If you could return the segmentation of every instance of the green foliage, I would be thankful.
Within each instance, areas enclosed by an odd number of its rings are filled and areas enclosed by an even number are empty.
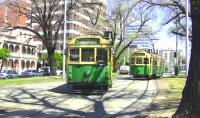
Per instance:
[[[9,50],[5,48],[1,48],[0,51],[0,59],[2,60],[3,59],[7,59],[9,57],[10,51]]]
[[[185,85],[186,79],[184,78],[167,78],[159,80],[161,84],[162,83],[165,85],[167,85],[167,87],[163,89],[165,94],[165,97],[168,99],[180,99],[182,94],[182,91]]]
[[[62,69],[63,63],[63,58],[62,54],[58,53],[59,52],[54,52],[55,64],[53,65],[59,69]],[[48,54],[46,53],[43,55],[44,57],[43,56],[44,60],[48,60]]]

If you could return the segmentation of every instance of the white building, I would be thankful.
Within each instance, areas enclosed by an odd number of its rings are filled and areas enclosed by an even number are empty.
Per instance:
[[[15,31],[7,32],[0,32],[0,48],[6,48],[10,50],[10,57],[6,60],[0,63],[1,65],[3,62],[3,70],[15,70],[19,73],[20,73],[25,70],[30,69],[36,69],[37,67],[37,61],[36,48],[37,46],[33,44],[33,42],[31,39],[31,33],[27,31],[21,30],[13,30]]]
[[[177,63],[179,67],[183,72],[185,69],[185,57],[183,55],[183,51],[179,50],[178,49],[178,53],[176,55],[178,57],[176,61],[176,59],[174,54],[175,54],[176,50],[168,49],[164,49],[166,50],[161,50],[160,49],[159,54],[164,58],[166,66],[167,67],[169,71],[174,71],[174,68]],[[177,61],[179,62],[176,62]]]
[[[143,49],[149,49],[153,50],[154,47],[152,46],[154,46],[152,40],[151,40],[147,38],[140,38],[142,39],[137,39],[133,41],[132,42],[130,46],[130,47],[135,48],[135,47],[139,47]]]

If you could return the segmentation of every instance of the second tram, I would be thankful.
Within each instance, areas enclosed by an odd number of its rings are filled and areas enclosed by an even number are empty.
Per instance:
[[[162,76],[162,74],[164,71],[164,59],[159,56],[159,55],[145,51],[146,50],[138,51],[137,51],[133,53],[130,57],[130,75],[133,75],[135,77],[146,77],[150,79],[150,78],[154,78]]]

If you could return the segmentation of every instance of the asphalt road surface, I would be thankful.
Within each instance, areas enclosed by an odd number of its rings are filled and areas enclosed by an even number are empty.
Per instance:
[[[96,91],[76,91],[68,90],[64,82],[54,82],[38,84],[27,85],[12,87],[5,87],[0,89],[0,118],[132,118],[149,117],[148,110],[153,109],[151,106],[157,95],[158,91],[156,80],[138,80],[131,78],[127,75],[122,75],[118,76],[115,76],[113,80],[113,87],[108,90],[108,92]]]

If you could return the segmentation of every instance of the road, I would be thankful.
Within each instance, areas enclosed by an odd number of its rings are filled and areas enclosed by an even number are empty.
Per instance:
[[[5,87],[0,89],[0,117],[3,118],[14,118],[12,117],[21,118],[69,118],[127,118],[144,117],[148,117],[148,110],[151,109],[151,104],[155,99],[158,93],[156,80],[140,80],[130,79],[128,75],[123,75],[119,76],[115,76],[113,80],[113,87],[109,89],[107,93],[97,91],[93,92],[74,92],[67,90],[65,83],[61,82],[47,83],[28,85],[19,86],[13,87]]]

